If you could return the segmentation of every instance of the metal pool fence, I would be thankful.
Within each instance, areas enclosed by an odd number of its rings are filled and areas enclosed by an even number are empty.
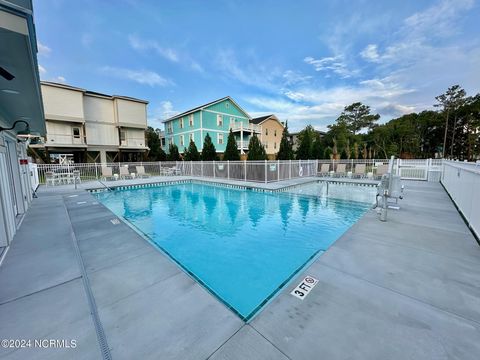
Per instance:
[[[146,174],[152,176],[171,176],[175,175],[226,179],[253,182],[267,183],[303,177],[318,176],[363,177],[374,178],[383,173],[379,170],[389,164],[390,159],[367,159],[363,160],[343,159],[341,160],[284,160],[262,161],[172,161],[150,162],[120,163],[76,163],[63,165],[57,164],[36,164],[39,184],[55,185],[70,183],[76,178],[83,182],[106,179],[113,177],[119,178],[140,176],[142,171]],[[405,179],[432,181],[439,181],[442,170],[442,159],[415,159],[409,160],[395,159],[392,164],[394,173]]]
[[[443,170],[441,182],[464,217],[469,226],[479,239],[480,237],[480,163],[466,163],[451,161],[443,161]]]

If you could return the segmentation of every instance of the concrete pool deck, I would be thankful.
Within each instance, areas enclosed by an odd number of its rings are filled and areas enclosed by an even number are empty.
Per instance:
[[[76,339],[77,347],[68,349],[0,348],[0,358],[11,359],[98,359],[102,358],[96,330],[103,330],[113,359],[337,359],[480,359],[480,248],[440,183],[405,182],[406,188],[400,211],[390,210],[387,223],[379,222],[375,211],[369,211],[322,255],[300,274],[247,325],[243,321],[123,222],[111,221],[117,217],[82,189],[92,186],[84,183],[75,191],[71,185],[40,189],[0,268],[0,339]],[[303,301],[289,294],[306,274],[320,281]],[[93,322],[92,305],[98,312],[99,324]],[[93,294],[94,304],[89,302],[88,293]],[[181,177],[171,177],[165,180],[186,179]],[[268,186],[294,185],[274,183]]]

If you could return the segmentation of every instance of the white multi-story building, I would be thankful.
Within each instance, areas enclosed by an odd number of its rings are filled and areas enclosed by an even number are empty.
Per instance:
[[[145,130],[147,126],[147,101],[123,96],[102,94],[63,84],[48,82],[41,83],[47,133],[43,144],[30,145],[32,149],[45,149],[47,155],[54,154],[71,154],[75,162],[139,161],[143,159],[143,154],[147,149],[145,137]]]
[[[26,139],[19,136],[22,131],[26,135],[29,131],[41,134],[45,134],[45,124],[42,106],[37,60],[37,46],[31,1],[25,0],[19,1],[11,0],[9,1],[0,1],[0,170],[0,262],[15,234],[20,223],[32,200],[32,188],[26,153]]]

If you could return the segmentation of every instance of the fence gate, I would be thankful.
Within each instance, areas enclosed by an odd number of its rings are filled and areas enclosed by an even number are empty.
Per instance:
[[[397,159],[397,175],[400,175],[402,179],[411,180],[424,180],[424,181],[428,180],[429,163],[429,159]]]

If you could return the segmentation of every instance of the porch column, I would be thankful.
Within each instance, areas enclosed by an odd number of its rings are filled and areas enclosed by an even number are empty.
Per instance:
[[[106,150],[100,150],[100,162],[104,164],[107,163]]]

